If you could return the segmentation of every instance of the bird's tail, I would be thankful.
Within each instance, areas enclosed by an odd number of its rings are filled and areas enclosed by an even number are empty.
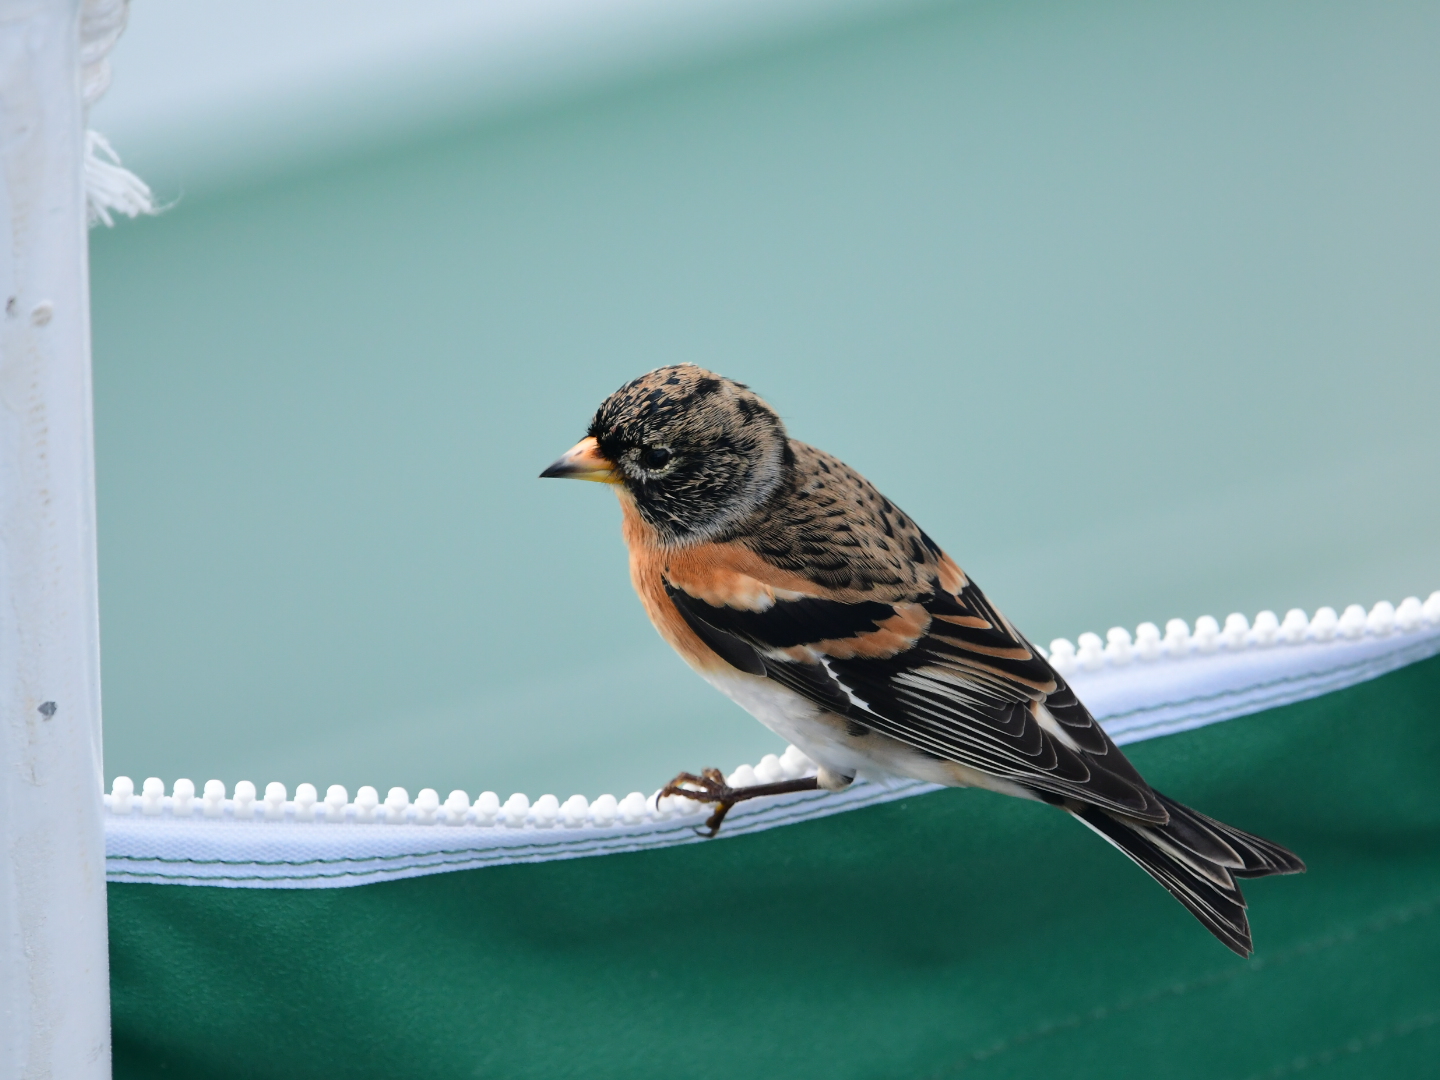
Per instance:
[[[1171,817],[1165,825],[1137,821],[1087,805],[1066,807],[1073,815],[1132,859],[1191,911],[1218,939],[1243,958],[1254,950],[1244,900],[1235,879],[1304,872],[1306,866],[1297,856],[1280,846],[1207,817],[1156,792]]]

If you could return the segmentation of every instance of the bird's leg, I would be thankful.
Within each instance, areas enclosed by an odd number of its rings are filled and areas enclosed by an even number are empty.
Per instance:
[[[706,768],[699,776],[683,771],[661,790],[659,797],[679,796],[701,802],[719,804],[703,826],[712,838],[717,834],[730,808],[736,804],[756,797],[785,794],[819,789],[818,777],[808,777],[765,784],[731,787],[717,768]]]

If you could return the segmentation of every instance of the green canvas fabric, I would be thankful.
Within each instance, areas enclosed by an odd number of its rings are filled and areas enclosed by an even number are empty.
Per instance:
[[[471,871],[345,889],[298,891],[113,884],[109,887],[115,1074],[118,1078],[420,1077],[645,1078],[1134,1077],[1421,1077],[1440,1071],[1440,657],[1328,696],[1131,747],[1130,755],[1156,787],[1216,817],[1290,845],[1309,862],[1308,875],[1246,882],[1258,954],[1234,958],[1142,871],[1052,808],[972,791],[945,791],[752,836],[667,850]]]

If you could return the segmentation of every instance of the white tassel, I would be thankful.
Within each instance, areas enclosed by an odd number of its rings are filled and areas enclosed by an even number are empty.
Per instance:
[[[91,129],[85,132],[84,171],[88,223],[92,226],[102,223],[108,227],[113,225],[112,211],[132,218],[156,213],[153,196],[149,187],[133,173],[123,167],[118,155],[105,137]],[[111,85],[111,72],[108,55],[125,29],[128,18],[129,0],[84,0],[81,13],[80,37],[81,85],[86,114]]]
[[[549,828],[554,826],[559,815],[560,805],[557,797],[552,794],[545,794],[536,800],[532,808],[532,817],[536,828]]]
[[[1341,636],[1348,640],[1355,640],[1361,637],[1365,632],[1367,619],[1367,613],[1361,605],[1351,603],[1339,617],[1338,630]]]
[[[375,821],[379,800],[377,789],[369,785],[363,785],[357,792],[354,804],[356,812],[355,817],[356,821],[366,823]]]
[[[467,792],[457,788],[450,793],[442,807],[443,821],[450,826],[462,826],[470,809],[470,800]]]
[[[113,783],[110,799],[110,808],[112,813],[121,816],[125,816],[131,814],[133,807],[134,786],[130,776],[117,776]]]
[[[1309,634],[1312,639],[1319,642],[1328,642],[1335,637],[1338,624],[1338,617],[1334,609],[1328,606],[1323,606],[1317,610],[1310,623]]]
[[[1235,651],[1243,650],[1249,643],[1250,627],[1247,617],[1242,613],[1232,613],[1227,616],[1224,628],[1221,632],[1221,640],[1225,648]]]
[[[325,800],[325,821],[330,822],[344,822],[349,798],[346,788],[340,785],[329,785]]]
[[[1193,637],[1196,651],[1203,655],[1208,655],[1217,651],[1221,644],[1220,627],[1214,616],[1202,615],[1196,621]]]
[[[1299,644],[1304,640],[1310,624],[1308,617],[1303,609],[1294,608],[1288,611],[1280,628],[1280,636],[1288,644]]]
[[[281,782],[269,782],[266,786],[263,800],[264,806],[264,819],[274,821],[283,820],[288,796],[287,787]]]
[[[426,788],[420,791],[414,803],[416,824],[431,825],[435,824],[440,810],[441,804],[436,789]]]
[[[1257,614],[1254,624],[1253,636],[1255,644],[1265,648],[1275,644],[1280,630],[1280,623],[1274,611],[1264,610]]]
[[[1072,675],[1076,669],[1078,664],[1074,645],[1068,639],[1061,638],[1052,640],[1050,644],[1050,661],[1055,670],[1064,676]]]
[[[383,807],[385,822],[391,824],[402,824],[406,822],[410,803],[408,792],[405,788],[396,786],[389,789]]]
[[[512,828],[524,828],[531,806],[527,795],[518,792],[512,794],[507,800],[502,809],[501,819],[506,826]]]
[[[1112,666],[1120,667],[1129,664],[1133,657],[1132,640],[1129,631],[1122,627],[1112,627],[1106,632],[1107,643],[1104,650],[1104,654]]]
[[[816,765],[797,747],[792,744],[788,746],[779,759],[785,779],[794,779],[808,775],[816,770]],[[693,802],[687,798],[686,802]]]
[[[226,788],[223,782],[217,779],[211,779],[205,782],[203,793],[203,815],[208,818],[221,818],[224,814],[226,798]]]
[[[1161,654],[1161,638],[1158,626],[1152,622],[1145,622],[1137,625],[1135,654],[1142,662],[1151,662],[1159,658]]]
[[[631,792],[618,804],[618,815],[623,822],[628,825],[637,825],[643,822],[647,814],[647,801],[641,792]]]
[[[785,773],[777,755],[767,753],[755,767],[755,774],[759,782],[766,784],[776,783],[785,779]]]
[[[618,812],[618,802],[612,794],[606,793],[597,798],[590,806],[590,814],[592,822],[598,827],[608,827],[613,824]]]
[[[477,798],[472,808],[475,824],[482,826],[490,826],[494,824],[501,808],[497,794],[492,791],[484,791]]]
[[[142,787],[141,804],[142,814],[149,816],[157,816],[162,812],[164,797],[164,783],[159,777],[149,777],[144,782]]]
[[[589,817],[589,804],[585,796],[577,794],[570,797],[560,808],[560,818],[566,828],[580,828],[585,825]]]
[[[91,226],[102,223],[108,227],[113,225],[112,211],[133,218],[143,214],[152,216],[156,211],[151,189],[137,176],[122,166],[118,155],[103,135],[89,129],[86,133],[84,168],[88,221]]]
[[[235,818],[241,820],[249,820],[253,818],[257,793],[254,783],[247,780],[241,780],[235,785],[233,804]]]
[[[756,786],[760,782],[753,767],[748,764],[741,764],[726,779],[726,783],[733,788]]]
[[[176,817],[190,817],[193,811],[193,803],[195,795],[195,785],[191,780],[182,778],[175,781],[173,786],[171,803],[172,815]]]
[[[1396,608],[1387,601],[1380,601],[1373,606],[1366,619],[1366,627],[1374,636],[1381,637],[1387,636],[1395,629],[1396,621]]]
[[[1190,627],[1184,619],[1178,618],[1171,618],[1166,624],[1166,630],[1164,645],[1169,656],[1173,659],[1183,659],[1190,654],[1192,644]]]

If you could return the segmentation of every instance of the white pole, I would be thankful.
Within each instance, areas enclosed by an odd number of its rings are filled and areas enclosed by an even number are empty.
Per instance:
[[[107,936],[101,791],[102,777],[83,114],[80,52],[80,0],[0,0],[0,846],[0,1075],[9,1078],[101,1078],[110,1076]]]

